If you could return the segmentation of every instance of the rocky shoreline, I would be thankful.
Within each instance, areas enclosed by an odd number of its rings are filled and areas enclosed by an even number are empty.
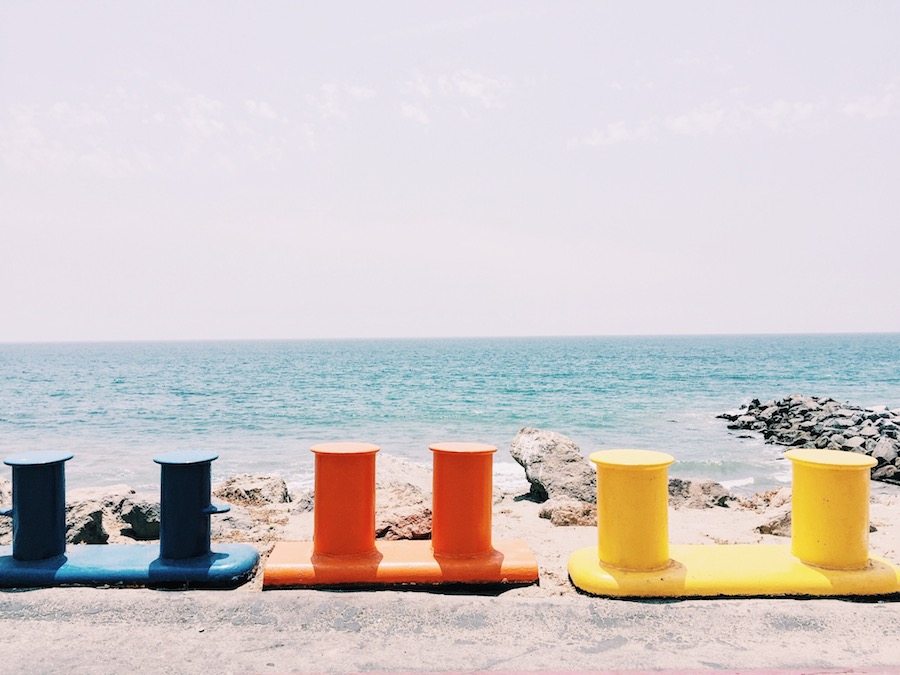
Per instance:
[[[736,412],[719,415],[729,421],[729,429],[760,431],[768,442],[795,447],[821,447],[867,453],[879,461],[872,478],[900,485],[900,410],[866,409],[826,399],[794,395],[781,400],[762,403],[756,399]],[[596,500],[596,470],[573,440],[557,432],[525,427],[514,438],[508,452],[523,470],[531,488],[524,496],[495,489],[494,502],[501,509],[506,502],[530,501],[538,505],[537,515],[557,526],[595,526],[597,521]],[[291,519],[313,511],[313,490],[291,492],[281,475],[239,474],[214,485],[213,497],[230,505],[230,512],[211,519],[212,540],[222,542],[247,542],[255,544],[264,555],[276,541],[284,537]],[[100,544],[151,541],[159,538],[159,496],[139,493],[124,484],[103,488],[71,490],[66,499],[67,541],[72,544]],[[386,539],[428,539],[431,535],[431,469],[385,454],[379,460],[379,479],[376,485],[376,537]],[[740,498],[715,482],[669,478],[669,504],[675,509],[737,508],[758,511],[778,508],[775,518],[756,529],[762,534],[788,535],[790,487]],[[0,544],[9,544],[11,537],[11,519],[0,519]],[[0,505],[11,502],[11,483],[0,478]]]
[[[900,485],[900,408],[888,410],[885,406],[867,408],[839,402],[832,398],[793,394],[782,399],[762,402],[756,398],[736,411],[719,414],[718,418],[728,420],[728,429],[754,431],[762,434],[766,442],[793,447],[828,449],[861,453],[876,459],[878,464],[872,469],[872,479]]]
[[[557,526],[596,526],[596,470],[570,438],[556,432],[525,427],[517,434],[510,447],[510,454],[523,468],[532,488],[528,494],[520,495],[494,488],[494,504],[524,499],[539,504],[538,515]],[[283,537],[292,518],[313,511],[314,495],[311,489],[292,493],[282,476],[267,474],[238,474],[214,485],[212,492],[215,501],[228,503],[229,512],[211,519],[212,540],[222,542],[248,542],[256,545],[262,553],[267,553],[272,544]],[[158,540],[160,524],[158,496],[138,493],[126,484],[107,487],[70,490],[66,498],[67,542],[73,544],[111,544]],[[386,539],[428,539],[431,535],[431,469],[384,454],[379,461],[379,477],[376,487],[376,537]],[[672,477],[669,484],[670,502],[674,508],[693,508],[728,507],[738,500],[723,487],[713,481],[688,481]],[[11,520],[0,518],[0,544],[8,544],[11,536]],[[9,503],[11,495],[10,480],[0,479],[0,503]]]

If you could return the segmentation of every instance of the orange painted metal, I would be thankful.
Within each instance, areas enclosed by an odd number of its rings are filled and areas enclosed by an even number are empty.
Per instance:
[[[492,505],[492,455],[497,451],[494,446],[476,443],[444,442],[429,446],[433,454],[433,522],[432,541],[435,555],[468,556],[491,553],[492,549],[491,525]]]
[[[320,555],[356,555],[373,553],[375,537],[375,455],[380,450],[378,446],[366,443],[339,442],[315,445],[311,449],[315,456],[314,531],[314,551]]]
[[[278,542],[264,565],[264,589],[324,586],[395,586],[411,584],[433,585],[441,584],[530,584],[538,580],[538,570],[534,555],[524,540],[518,539],[498,543],[490,553],[472,557],[434,556],[430,541],[377,541],[375,553],[369,555],[347,556],[318,556],[313,554],[311,542]]]
[[[316,485],[313,542],[277,542],[264,567],[263,588],[326,586],[430,584],[535,583],[538,579],[538,568],[535,556],[523,540],[492,543],[491,528],[493,445],[453,442],[432,445],[434,466],[433,541],[374,541],[375,455],[379,447],[370,444],[348,443],[318,445],[313,448],[316,458]]]

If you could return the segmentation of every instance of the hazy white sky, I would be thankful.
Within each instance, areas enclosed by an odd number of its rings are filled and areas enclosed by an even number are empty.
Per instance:
[[[46,3],[5,1],[0,4],[0,341],[30,340],[853,331],[900,331],[900,3],[347,3]]]

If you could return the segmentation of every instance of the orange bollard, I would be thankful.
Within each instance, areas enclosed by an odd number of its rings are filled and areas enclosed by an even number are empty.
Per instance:
[[[475,443],[450,443],[432,444],[434,468],[433,483],[433,540],[374,541],[374,498],[376,446],[362,443],[327,444],[314,446],[316,484],[313,542],[277,542],[265,564],[263,582],[264,589],[319,586],[356,586],[423,584],[528,584],[538,581],[538,565],[533,553],[521,539],[492,544],[491,530],[493,446]]]
[[[468,556],[490,553],[493,549],[491,532],[492,502],[492,455],[497,451],[494,446],[478,443],[445,442],[431,445],[429,449],[433,452],[433,511],[432,544],[435,555]]]
[[[321,555],[369,554],[375,552],[375,455],[380,450],[378,446],[366,443],[340,442],[314,445],[311,449],[315,456],[314,533],[314,554]]]

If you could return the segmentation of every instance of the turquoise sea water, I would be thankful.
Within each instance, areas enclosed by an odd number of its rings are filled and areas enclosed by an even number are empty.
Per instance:
[[[386,451],[429,463],[428,443],[450,439],[486,441],[498,445],[498,481],[522,476],[508,455],[509,444],[519,427],[534,426],[560,431],[574,438],[585,452],[616,446],[666,450],[678,458],[671,474],[731,481],[748,489],[763,489],[788,478],[780,448],[765,445],[760,438],[740,438],[714,416],[754,397],[773,398],[796,392],[825,395],[863,405],[900,406],[900,334],[876,335],[648,337],[57,344],[0,344],[0,457],[25,450],[66,449],[77,455],[67,468],[70,486],[124,483],[150,488],[159,481],[154,453],[189,448],[218,450],[217,476],[239,471],[278,471],[295,484],[307,482],[311,474],[310,444],[327,440],[354,439],[376,442]]]

